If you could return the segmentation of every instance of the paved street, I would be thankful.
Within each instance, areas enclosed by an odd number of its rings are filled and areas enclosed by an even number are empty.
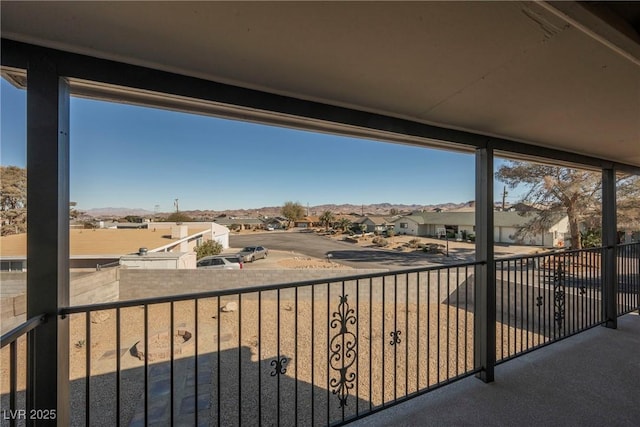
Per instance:
[[[421,252],[401,252],[384,250],[372,248],[363,248],[354,244],[333,240],[313,233],[303,232],[273,232],[231,235],[229,245],[233,248],[239,248],[249,245],[262,245],[270,249],[292,251],[312,257],[324,259],[328,254],[332,254],[332,260],[353,268],[380,269],[406,269],[434,264],[434,259]],[[442,257],[438,257],[437,264],[466,262],[472,259],[473,252],[450,257],[446,262],[442,262]]]

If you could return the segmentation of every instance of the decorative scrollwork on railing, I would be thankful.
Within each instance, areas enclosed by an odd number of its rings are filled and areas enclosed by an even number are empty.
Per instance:
[[[354,309],[349,308],[348,299],[348,295],[340,296],[340,302],[337,311],[332,314],[332,318],[330,325],[332,329],[338,329],[337,333],[333,337],[330,342],[330,364],[331,368],[339,373],[338,377],[331,378],[330,385],[333,388],[332,393],[338,397],[340,407],[346,406],[349,392],[354,386],[354,382],[357,376],[357,372],[349,372],[349,370],[355,362],[357,358],[357,342],[356,335],[347,329],[349,325],[355,325],[357,322]]]
[[[394,331],[390,333],[390,335],[392,339],[390,342],[390,345],[393,346],[397,344],[401,343],[400,334],[401,336],[401,332],[399,329],[398,331]]]
[[[537,307],[541,307],[543,305],[544,297],[540,296],[539,295],[536,299],[536,305]]]
[[[586,287],[585,285],[581,285],[579,288],[579,291],[580,295],[586,295],[587,291],[586,292]]]
[[[281,357],[283,358],[278,358],[274,360],[272,360],[270,364],[274,369],[269,375],[274,376],[282,374],[282,375],[286,373],[286,365],[288,361],[289,360],[285,357]]]
[[[554,319],[556,323],[557,327],[559,331],[562,329],[563,321],[565,317],[565,285],[564,287],[565,273],[562,264],[559,264],[554,275]]]

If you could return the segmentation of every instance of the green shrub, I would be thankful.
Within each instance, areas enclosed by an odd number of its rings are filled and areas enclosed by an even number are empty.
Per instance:
[[[602,247],[602,239],[600,230],[590,229],[586,231],[581,233],[582,247],[587,248]]]
[[[208,240],[203,243],[195,248],[196,255],[198,260],[206,256],[217,255],[221,253],[223,248],[221,244],[214,240]]]

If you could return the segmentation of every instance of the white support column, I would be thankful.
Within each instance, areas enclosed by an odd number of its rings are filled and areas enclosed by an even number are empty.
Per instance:
[[[28,379],[27,410],[56,410],[56,421],[59,426],[69,426],[69,319],[60,319],[57,314],[60,308],[68,306],[69,301],[69,88],[65,80],[59,77],[55,65],[43,57],[31,57],[27,72],[28,83],[27,94],[27,198],[28,202],[27,269],[27,318],[45,313],[48,321],[37,329],[28,360],[30,375]],[[46,423],[38,420],[33,423]]]

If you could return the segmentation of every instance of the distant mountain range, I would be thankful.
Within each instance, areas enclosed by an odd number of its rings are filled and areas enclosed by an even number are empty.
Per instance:
[[[85,215],[93,217],[114,217],[137,216],[153,216],[154,212],[150,211],[140,208],[120,208],[106,207],[104,208],[95,208],[84,211],[83,212]]]
[[[457,209],[468,205],[468,203],[447,203],[427,205],[379,203],[366,205],[344,204],[327,204],[305,207],[305,214],[313,216],[319,216],[326,211],[330,211],[335,214],[350,214],[382,216],[395,214],[407,214],[415,211],[440,209],[445,210]],[[281,215],[281,206],[273,206],[250,209],[243,209],[216,211],[212,210],[186,210],[181,212],[196,219],[208,220],[222,215],[242,217],[272,217]],[[135,216],[150,217],[154,216],[154,212],[139,208],[118,208],[108,207],[106,208],[95,208],[84,211],[85,215],[97,218],[121,218],[127,216]],[[166,216],[171,213],[161,212],[156,215]]]

